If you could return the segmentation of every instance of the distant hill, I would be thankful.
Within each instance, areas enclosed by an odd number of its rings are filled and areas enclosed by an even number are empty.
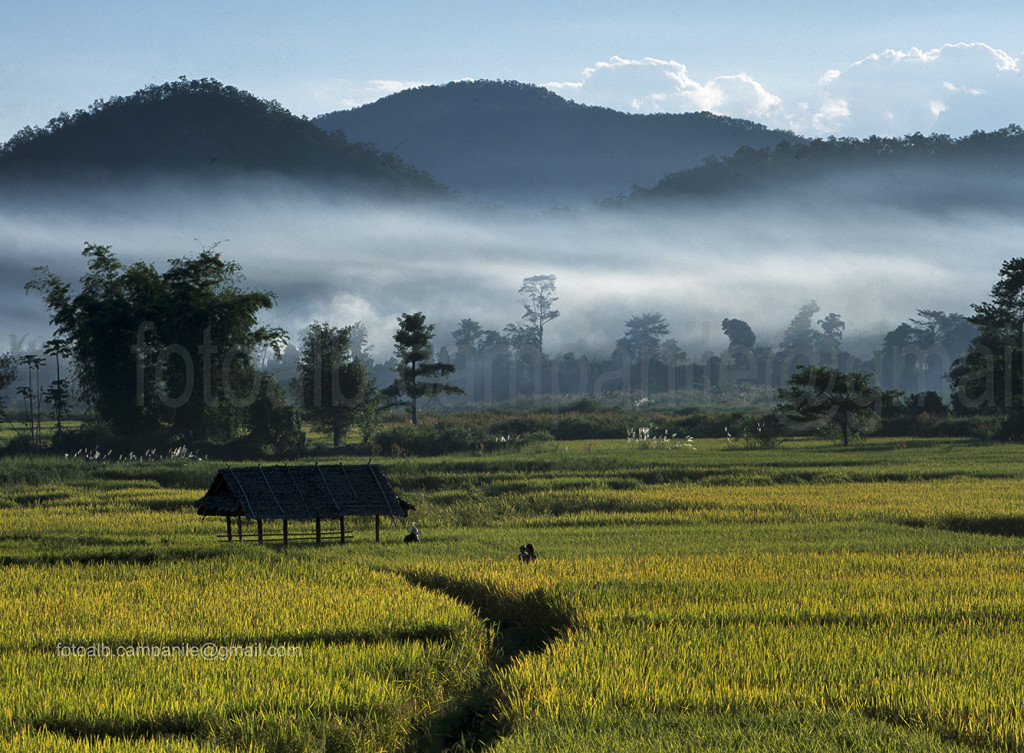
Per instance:
[[[427,175],[406,164],[395,155],[382,153],[368,146],[349,143],[343,136],[329,134],[305,119],[294,116],[276,102],[259,99],[251,94],[209,79],[183,80],[147,87],[131,95],[94,103],[88,110],[61,114],[43,127],[26,127],[0,148],[0,182],[29,178],[42,181],[80,176],[97,179],[153,172],[203,180],[249,174],[276,174],[305,181],[395,193],[443,195],[447,190]]]
[[[369,142],[397,154],[468,197],[496,203],[510,203],[541,207],[582,204],[629,193],[635,185],[651,187],[669,173],[701,164],[705,158],[729,155],[744,146],[757,149],[802,140],[790,132],[773,130],[751,122],[704,113],[640,115],[573,103],[542,87],[514,82],[468,81],[406,90],[358,108],[323,115],[311,121],[329,131],[342,130],[351,141]]]
[[[763,197],[773,201],[790,200],[801,196],[818,202],[862,201],[924,211],[939,211],[976,207],[1017,210],[1024,208],[1024,129],[1012,125],[994,132],[978,132],[958,138],[937,134],[926,136],[918,133],[900,138],[833,138],[808,140],[802,143],[785,142],[762,149],[743,148],[728,158],[707,161],[700,166],[670,174],[650,189],[635,189],[624,205],[642,206],[700,198],[712,200]]]

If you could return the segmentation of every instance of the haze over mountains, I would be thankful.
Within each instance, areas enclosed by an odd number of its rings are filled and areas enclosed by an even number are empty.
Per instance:
[[[705,158],[729,156],[741,147],[772,147],[782,141],[801,142],[792,132],[768,129],[756,123],[704,113],[638,115],[570,102],[542,87],[514,82],[464,81],[401,91],[365,106],[315,117],[312,121],[328,131],[343,131],[349,140],[371,143],[432,174],[443,183],[474,200],[539,208],[588,205],[592,202],[629,193],[634,186],[651,187],[669,173],[700,165]]]
[[[96,103],[86,111],[59,114],[44,127],[26,127],[0,148],[0,181],[70,184],[107,178],[136,180],[147,173],[202,183],[244,177],[251,187],[255,176],[284,177],[315,189],[353,189],[368,196],[441,197],[450,189],[473,202],[536,210],[566,207],[584,208],[629,196],[631,205],[737,196],[822,201],[856,200],[928,210],[949,207],[1014,203],[1024,163],[1024,133],[1015,126],[955,139],[936,135],[862,139],[806,139],[750,122],[703,113],[638,115],[573,103],[541,87],[513,82],[467,81],[407,90],[361,107],[305,120],[270,102],[212,80],[179,80]]]
[[[747,122],[709,116],[633,116],[574,104],[530,85],[487,83],[426,88],[377,102],[382,109],[414,101],[409,112],[386,110],[382,133],[334,135],[276,105],[212,81],[180,81],[117,98],[21,132],[0,150],[0,338],[47,337],[43,302],[23,293],[33,267],[45,263],[68,282],[80,277],[82,243],[108,244],[128,262],[141,258],[157,265],[225,239],[221,252],[240,263],[251,285],[277,293],[276,323],[296,334],[313,320],[365,324],[379,355],[386,358],[397,315],[423,310],[444,340],[464,317],[498,331],[523,316],[518,287],[527,275],[556,274],[561,314],[545,336],[552,349],[583,353],[614,344],[629,316],[660,311],[683,348],[696,355],[720,347],[723,317],[743,319],[769,344],[810,299],[847,321],[847,338],[862,336],[868,355],[881,334],[923,309],[968,313],[970,303],[985,299],[1003,260],[1019,254],[1024,225],[1024,140],[1019,128],[968,137],[806,141]],[[422,147],[421,130],[453,159],[450,177],[401,153],[403,134]],[[493,202],[532,211],[476,211]],[[580,211],[548,213],[539,210],[571,203]],[[441,122],[458,129],[446,145]]]

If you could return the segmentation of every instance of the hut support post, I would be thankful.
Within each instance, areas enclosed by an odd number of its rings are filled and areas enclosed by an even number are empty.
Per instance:
[[[259,544],[263,544],[263,519],[261,518],[257,520],[257,535]]]
[[[375,518],[375,539],[376,543],[380,543],[380,517],[378,514]]]
[[[287,546],[288,534],[288,520],[284,518],[283,523],[283,544]]]
[[[340,519],[340,543],[343,544],[345,543],[345,520],[343,515]]]
[[[319,545],[321,544],[321,518],[317,517],[315,520],[315,528],[316,544]]]
[[[230,542],[233,540],[232,535],[232,531],[231,516],[224,516],[227,524],[227,533],[228,541]]]

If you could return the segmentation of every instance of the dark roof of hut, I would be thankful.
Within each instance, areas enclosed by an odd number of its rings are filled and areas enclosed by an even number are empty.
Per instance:
[[[405,512],[393,488],[378,466],[368,465],[261,466],[221,469],[204,497],[195,504],[200,515],[245,516],[250,519],[276,519],[299,520],[320,518],[331,519],[349,515],[382,516],[404,516]]]

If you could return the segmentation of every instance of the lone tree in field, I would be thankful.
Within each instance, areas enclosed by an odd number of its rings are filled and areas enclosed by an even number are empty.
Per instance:
[[[299,398],[302,414],[318,428],[331,433],[334,447],[339,447],[345,434],[356,422],[366,396],[365,386],[368,380],[365,365],[354,357],[352,346],[352,326],[339,328],[326,323],[313,322],[307,329],[302,340],[298,362],[299,375],[292,386]]]
[[[555,295],[555,275],[538,275],[524,278],[519,294],[526,297],[527,301],[524,305],[525,311],[522,318],[527,322],[526,329],[530,333],[539,353],[543,354],[543,336],[545,324],[558,317],[560,312],[554,309],[553,305],[558,299]]]
[[[835,368],[800,365],[785,387],[778,390],[777,408],[785,421],[796,422],[796,429],[817,429],[833,424],[839,429],[844,447],[849,444],[850,433],[868,425],[876,419],[881,402],[886,395],[871,385],[872,375],[856,372],[847,373]]]
[[[417,425],[417,400],[422,397],[434,397],[441,394],[464,394],[462,389],[441,381],[422,381],[450,375],[455,371],[455,366],[449,363],[431,362],[433,351],[431,343],[435,325],[427,325],[422,311],[411,314],[404,314],[398,318],[399,327],[394,336],[396,357],[399,364],[394,368],[398,376],[394,383],[383,392],[386,397],[397,400],[407,400],[410,405],[413,425]]]

